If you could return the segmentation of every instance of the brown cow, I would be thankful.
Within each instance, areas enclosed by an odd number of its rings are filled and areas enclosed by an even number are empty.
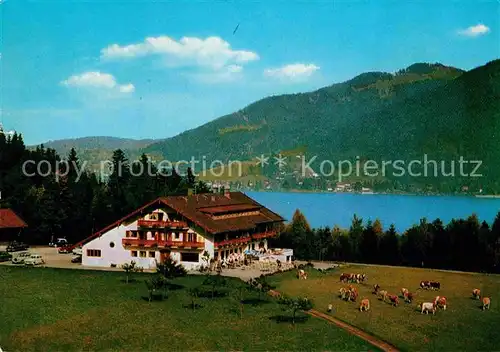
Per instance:
[[[436,307],[441,308],[444,310],[446,310],[447,303],[446,298],[441,296],[437,296],[434,301],[433,303]]]
[[[409,290],[405,288],[403,288],[401,289],[402,297],[405,298],[406,298],[406,297],[409,292]]]
[[[343,282],[347,282],[349,278],[349,274],[342,273],[340,276],[340,281]]]
[[[358,296],[358,292],[354,287],[351,291],[350,289],[350,293],[349,300],[350,300],[354,302],[357,300]]]
[[[421,281],[420,286],[421,289],[430,289],[431,287],[431,282],[429,281]]]
[[[390,304],[391,302],[394,306],[398,306],[399,302],[399,299],[397,295],[388,294],[387,297],[389,298]]]
[[[360,304],[360,308],[359,306],[360,311],[368,311],[370,308],[370,303],[368,299],[363,299]]]
[[[491,308],[490,307],[490,305],[491,301],[489,297],[484,297],[483,300],[483,306],[482,308],[483,310]]]
[[[379,291],[379,298],[383,299],[381,300],[385,302],[385,300],[388,294],[388,292],[384,290],[380,290],[382,291]]]
[[[476,299],[478,300],[480,299],[481,291],[478,289],[474,289],[472,292],[472,296]]]
[[[297,277],[300,279],[307,279],[307,274],[304,270],[300,269],[297,274]]]
[[[414,297],[412,293],[411,292],[407,292],[404,298],[405,302],[410,303],[412,303]]]

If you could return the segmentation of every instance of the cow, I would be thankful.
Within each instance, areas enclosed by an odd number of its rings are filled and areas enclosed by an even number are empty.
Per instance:
[[[476,299],[479,300],[481,295],[481,291],[478,289],[474,289],[472,292],[473,299],[474,298]]]
[[[355,274],[355,280],[357,283],[362,282],[364,282],[366,279],[366,274]]]
[[[374,285],[373,286],[373,290],[372,294],[378,294],[378,293],[380,289],[380,285],[376,284]]]
[[[350,294],[348,300],[350,300],[354,302],[357,300],[358,296],[358,291],[354,288],[350,290]]]
[[[413,294],[411,292],[407,292],[407,293],[404,297],[405,302],[410,303],[412,303],[413,299]]]
[[[388,297],[391,304],[395,306],[398,306],[399,304],[399,299],[397,295],[388,294],[387,297]]]
[[[419,304],[419,309],[421,309],[421,314],[422,314],[425,312],[427,315],[430,310],[434,316],[436,311],[436,307],[433,303],[429,302],[425,302],[427,303],[423,303]]]
[[[401,289],[402,297],[405,298],[406,298],[406,297],[409,292],[409,290],[405,288],[403,288]]]
[[[484,297],[483,300],[483,306],[482,308],[483,310],[491,308],[490,307],[490,305],[491,301],[489,297]]]
[[[348,282],[356,282],[356,274],[350,274],[342,273],[340,277],[340,281],[343,282],[347,283]]]
[[[439,290],[441,287],[440,282],[430,282],[430,288],[434,290]]]
[[[379,298],[383,299],[381,300],[385,302],[385,300],[388,294],[388,292],[384,290],[380,290],[382,291],[379,291]]]
[[[441,309],[446,310],[447,302],[445,297],[437,296],[434,301],[434,305],[438,308],[443,308]]]
[[[339,296],[341,299],[345,299],[347,294],[349,290],[343,287],[339,289]]]
[[[297,277],[300,279],[307,279],[307,273],[302,269],[300,269],[297,274]]]
[[[360,308],[359,306],[360,311],[368,311],[370,308],[370,303],[368,299],[363,299],[360,304]]]
[[[431,284],[430,281],[421,281],[420,286],[421,289],[429,289],[431,288]]]

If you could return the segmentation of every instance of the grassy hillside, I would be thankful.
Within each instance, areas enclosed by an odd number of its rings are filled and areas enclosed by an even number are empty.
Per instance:
[[[278,323],[279,318],[287,315],[276,302],[269,299],[257,305],[257,294],[244,291],[245,301],[241,318],[238,287],[244,284],[238,280],[231,280],[233,286],[225,289],[227,296],[214,299],[197,297],[196,303],[202,306],[193,311],[189,306],[191,302],[189,289],[200,285],[204,281],[204,276],[191,276],[175,280],[165,301],[148,302],[145,281],[152,274],[136,274],[135,281],[126,285],[123,273],[83,270],[8,268],[0,265],[0,296],[2,300],[0,307],[0,346],[7,351],[184,351],[188,350],[203,351],[275,351],[362,351],[378,351],[361,340],[321,320],[300,315],[302,321],[294,326],[286,322]]]
[[[292,272],[270,277],[279,292],[310,297],[317,303],[317,310],[325,311],[328,304],[332,304],[335,310],[333,316],[389,342],[404,351],[478,351],[497,350],[500,343],[500,336],[497,332],[497,327],[500,322],[499,306],[500,276],[469,273],[456,273],[413,268],[354,265],[323,274],[315,269],[309,270],[308,280],[297,280],[296,273]],[[342,301],[338,296],[339,289],[348,285],[339,282],[339,277],[342,272],[353,273],[366,273],[367,283],[353,284],[358,289],[359,295],[358,303]],[[404,303],[402,297],[398,308],[376,298],[372,293],[373,284],[379,284],[383,290],[387,290],[390,294],[401,295],[401,288],[406,288],[416,295],[413,304]],[[416,306],[421,302],[432,302],[437,295],[447,297],[447,309],[438,311],[435,316],[422,314]],[[490,310],[481,311],[482,302],[472,299],[473,288],[477,288],[492,300]],[[422,280],[440,281],[442,287],[440,291],[418,290],[419,284]],[[359,301],[364,298],[369,298],[371,305],[370,311],[360,313],[359,308]]]

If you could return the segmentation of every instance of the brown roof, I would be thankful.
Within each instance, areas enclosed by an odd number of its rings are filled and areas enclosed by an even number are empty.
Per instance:
[[[224,195],[211,193],[187,196],[172,196],[160,198],[145,205],[80,242],[74,245],[74,247],[80,246],[99,236],[131,218],[140,214],[147,209],[155,205],[165,205],[171,208],[209,233],[214,234],[226,232],[248,230],[255,228],[258,224],[272,223],[286,221],[281,216],[273,212],[244,194],[240,192],[230,192],[228,198]],[[244,216],[215,220],[211,218],[212,214],[216,214],[236,212],[254,211],[259,209],[259,215]]]
[[[214,234],[233,231],[248,230],[255,228],[258,224],[280,222],[284,221],[285,219],[255,201],[241,192],[230,192],[228,197],[221,194],[203,194],[186,197],[175,196],[162,198],[165,204],[169,206],[185,217],[204,229],[208,232]],[[260,215],[243,216],[232,218],[214,220],[210,215],[205,213],[207,209],[215,209],[216,213],[226,213],[259,210]]]
[[[0,229],[15,228],[22,228],[27,227],[27,224],[16,214],[10,209],[0,209]]]
[[[206,207],[198,208],[198,210],[204,213],[216,214],[227,213],[235,212],[240,211],[252,211],[260,209],[260,206],[255,205],[243,204],[234,204],[236,205],[218,206]]]

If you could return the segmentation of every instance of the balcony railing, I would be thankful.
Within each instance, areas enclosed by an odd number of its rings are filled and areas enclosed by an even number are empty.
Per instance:
[[[186,222],[182,221],[167,221],[149,220],[139,219],[138,222],[138,227],[155,228],[187,228],[188,226]]]
[[[251,237],[248,236],[246,237],[239,238],[224,240],[225,241],[215,242],[215,246],[218,247],[219,247],[227,245],[242,244],[247,243],[251,241]]]
[[[234,245],[247,243],[251,241],[251,240],[255,240],[264,238],[268,238],[276,236],[278,232],[275,230],[271,230],[273,231],[267,231],[262,233],[254,234],[250,235],[252,236],[247,236],[239,238],[225,240],[223,241],[215,242],[215,247],[219,247],[229,245]]]
[[[274,230],[272,231],[267,231],[263,233],[255,234],[252,235],[252,238],[255,239],[259,239],[272,237],[276,236],[278,232]]]
[[[149,240],[133,238],[123,238],[121,243],[125,246],[138,247],[158,247],[162,248],[169,247],[182,247],[201,248],[205,246],[204,242],[178,241],[174,241],[170,240],[164,241],[152,239]]]

